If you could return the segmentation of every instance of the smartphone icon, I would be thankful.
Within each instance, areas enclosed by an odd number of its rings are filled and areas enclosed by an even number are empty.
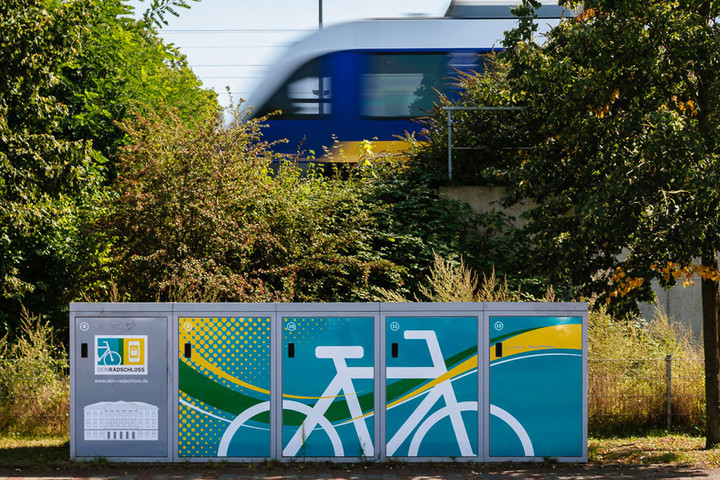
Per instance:
[[[140,346],[140,341],[136,340],[132,340],[128,342],[129,354],[129,363],[139,363],[141,359]]]

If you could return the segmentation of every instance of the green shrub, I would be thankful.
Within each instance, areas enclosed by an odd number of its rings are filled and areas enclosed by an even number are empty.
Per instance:
[[[20,332],[14,342],[10,343],[7,335],[0,340],[0,434],[26,435],[67,434],[69,430],[69,380],[64,350],[54,337],[53,328],[39,316],[33,316],[23,309],[20,324]]]

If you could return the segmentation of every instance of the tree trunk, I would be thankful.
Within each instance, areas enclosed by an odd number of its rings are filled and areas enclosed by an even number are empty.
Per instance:
[[[706,396],[706,448],[711,448],[720,444],[720,330],[719,326],[720,296],[717,281],[702,278],[702,300],[705,370],[706,384],[705,388]],[[716,269],[718,265],[717,251],[713,250],[702,255],[702,265]]]

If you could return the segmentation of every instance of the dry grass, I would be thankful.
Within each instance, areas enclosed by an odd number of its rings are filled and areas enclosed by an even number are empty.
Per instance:
[[[589,391],[588,407],[590,433],[596,435],[636,433],[666,427],[666,355],[672,355],[672,375],[671,418],[673,427],[690,433],[703,431],[704,415],[704,376],[701,345],[688,331],[659,311],[650,322],[635,320],[614,320],[602,310],[589,315],[589,363],[588,367]]]
[[[720,449],[704,449],[705,441],[703,437],[680,435],[662,435],[654,436],[650,435],[645,437],[593,438],[588,441],[589,457],[589,462],[601,464],[626,464],[630,465],[653,464],[685,464],[705,468],[720,468]]]
[[[8,342],[7,338],[0,338],[0,433],[15,435],[29,435],[66,434],[69,430],[69,380],[66,360],[56,360],[65,358],[65,353],[54,340],[52,327],[39,316],[34,316],[23,310],[19,339],[12,343]]]

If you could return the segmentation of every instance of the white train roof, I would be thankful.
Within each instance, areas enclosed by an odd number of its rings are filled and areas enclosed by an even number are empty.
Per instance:
[[[444,18],[413,18],[411,19],[384,19],[359,21],[334,25],[318,31],[289,47],[279,58],[267,73],[260,85],[249,99],[248,106],[261,108],[268,100],[297,69],[311,60],[333,52],[350,51],[427,50],[486,49],[501,48],[504,32],[516,26],[517,19],[466,19]],[[539,22],[539,31],[547,31],[550,26],[548,22],[556,25],[560,19]]]
[[[511,10],[521,4],[520,0],[452,0],[445,14],[446,17],[459,18],[514,18]],[[564,18],[577,16],[579,10],[568,9],[561,5],[549,3],[541,4],[540,8],[534,11],[538,19],[554,18]]]

